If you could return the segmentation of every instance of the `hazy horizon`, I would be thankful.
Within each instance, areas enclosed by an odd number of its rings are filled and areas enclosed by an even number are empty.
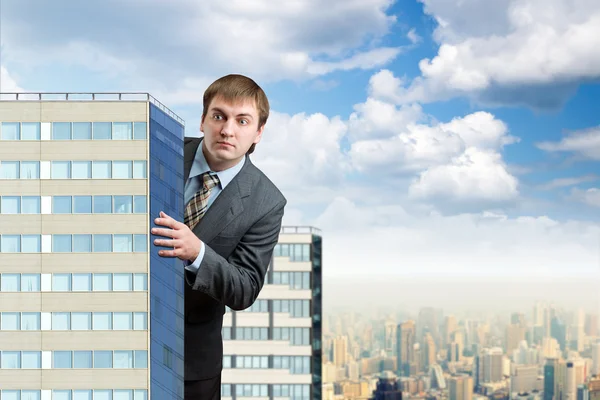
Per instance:
[[[600,295],[598,291],[600,281],[599,277],[540,277],[536,278],[528,277],[518,280],[505,277],[437,277],[433,278],[402,276],[373,276],[365,275],[331,276],[323,275],[323,306],[324,314],[346,308],[350,308],[356,311],[388,310],[392,312],[404,311],[414,313],[423,307],[440,308],[449,313],[478,312],[530,312],[536,301],[547,302],[569,310],[580,308],[589,313],[598,313],[600,309]]]

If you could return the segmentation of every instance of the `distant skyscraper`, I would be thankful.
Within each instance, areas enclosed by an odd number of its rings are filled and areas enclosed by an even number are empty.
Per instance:
[[[449,396],[449,400],[471,400],[473,396],[473,377],[466,375],[459,375],[457,376],[453,376],[448,379]]]
[[[407,321],[397,326],[397,355],[398,375],[403,376],[411,376],[411,365],[415,364],[415,359],[414,348],[416,336],[416,327],[414,321]]]
[[[558,370],[558,363],[556,358],[547,358],[544,367],[544,400],[553,400],[555,395],[556,377]]]
[[[525,327],[519,324],[509,324],[506,329],[506,352],[510,358],[512,356],[513,352],[518,349],[521,342],[525,340],[525,335],[526,331]]]
[[[551,337],[555,338],[559,344],[561,351],[565,351],[567,347],[567,329],[566,324],[557,316],[552,319],[551,326]]]
[[[503,371],[504,367],[503,362],[504,356],[501,348],[493,348],[491,349],[485,349],[481,351],[477,357],[479,358],[477,365],[478,370],[477,371],[478,376],[477,379],[479,384],[500,382],[503,377]]]
[[[427,371],[433,365],[437,363],[437,351],[435,342],[433,337],[430,333],[426,333],[423,339],[423,344],[421,353],[422,363],[422,370]]]
[[[339,336],[333,340],[333,364],[337,367],[342,367],[346,365],[348,361],[348,339],[346,335],[342,336]]]

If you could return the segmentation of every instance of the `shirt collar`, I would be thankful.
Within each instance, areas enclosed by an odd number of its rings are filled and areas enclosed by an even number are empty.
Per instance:
[[[203,153],[202,148],[202,141],[197,149],[194,160],[193,164],[190,171],[189,179],[193,178],[211,170]],[[218,176],[220,183],[222,189],[224,189],[233,179],[239,172],[243,166],[245,162],[245,156],[235,165],[227,169],[217,172],[213,172]]]

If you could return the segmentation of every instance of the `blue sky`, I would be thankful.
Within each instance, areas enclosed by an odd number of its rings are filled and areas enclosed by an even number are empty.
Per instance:
[[[323,229],[326,240],[326,276],[401,276],[424,275],[537,277],[541,276],[597,276],[600,271],[600,179],[600,115],[597,111],[600,71],[600,5],[591,2],[574,6],[563,0],[533,0],[389,1],[306,0],[276,5],[268,1],[240,2],[147,1],[89,1],[69,9],[70,2],[35,3],[26,1],[2,3],[1,61],[3,91],[148,91],[185,119],[187,136],[197,136],[203,90],[217,77],[232,72],[250,75],[266,89],[273,111],[253,160],[277,183],[289,200],[284,223],[310,225]]]

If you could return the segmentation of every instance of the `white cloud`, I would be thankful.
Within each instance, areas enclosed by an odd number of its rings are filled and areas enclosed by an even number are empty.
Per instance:
[[[461,156],[454,158],[450,164],[435,166],[421,173],[418,179],[414,181],[409,190],[410,195],[419,199],[434,199],[443,203],[470,202],[475,201],[488,204],[501,204],[515,199],[518,195],[518,180],[508,172],[505,165],[502,161],[500,154],[492,150],[480,150],[474,147],[468,147]]]
[[[258,166],[282,189],[293,196],[299,202],[318,202],[330,198],[332,190],[341,185],[346,175],[350,170],[350,165],[348,159],[341,151],[340,142],[347,130],[346,124],[339,118],[329,118],[322,114],[314,114],[310,115],[302,114],[290,115],[272,112],[267,123],[261,142],[257,145],[253,159]],[[307,190],[311,193],[310,197],[305,194]]]
[[[570,133],[564,138],[558,142],[551,142],[549,141],[538,143],[536,147],[549,152],[563,152],[574,153],[583,158],[593,160],[600,160],[600,127],[596,127],[587,129]]]
[[[422,38],[417,34],[415,29],[413,28],[408,32],[407,37],[411,42],[413,44],[417,44],[421,42],[422,40]]]
[[[10,93],[23,92],[23,88],[20,87],[7,70],[4,66],[0,65],[0,92],[6,93]]]
[[[586,190],[583,190],[575,188],[571,192],[571,198],[575,200],[594,207],[600,207],[600,188],[590,188]]]
[[[593,0],[501,0],[497,1],[467,0],[450,3],[444,0],[422,0],[426,10],[439,24],[433,37],[441,44],[437,55],[431,59],[423,59],[419,64],[421,75],[410,84],[396,91],[395,96],[399,102],[432,101],[465,95],[478,100],[493,103],[526,104],[538,107],[556,107],[581,83],[600,78],[600,54],[596,50],[600,45],[600,2]]]
[[[135,2],[100,1],[92,0],[77,8],[78,17],[68,24],[56,25],[56,21],[72,10],[55,4],[35,3],[24,0],[17,5],[3,4],[3,54],[13,62],[31,68],[52,62],[67,65],[79,65],[121,78],[128,90],[149,90],[162,98],[171,93],[183,93],[181,97],[172,96],[172,104],[185,102],[200,103],[200,96],[191,94],[196,90],[201,93],[205,87],[196,85],[196,81],[211,81],[227,73],[243,73],[251,76],[261,83],[286,79],[312,79],[337,70],[368,69],[386,64],[398,55],[400,48],[380,47],[379,41],[395,23],[395,17],[387,14],[393,0],[347,1],[306,0],[291,2],[270,2],[266,0],[223,2],[214,0],[198,2],[183,0],[166,3],[155,0],[141,7]],[[110,10],[120,9],[117,16]]]
[[[544,184],[538,185],[536,189],[545,190],[549,190],[557,188],[572,186],[578,185],[582,183],[591,182],[595,181],[599,179],[599,177],[594,175],[585,175],[587,176],[564,178],[560,178],[554,179]]]

